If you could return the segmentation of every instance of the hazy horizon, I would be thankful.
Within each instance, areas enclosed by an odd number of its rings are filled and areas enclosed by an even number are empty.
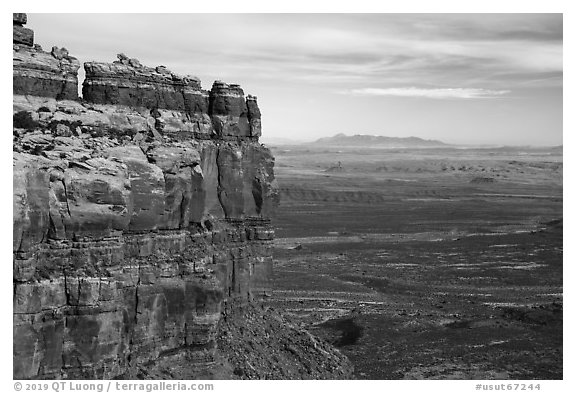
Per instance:
[[[35,41],[48,50],[54,45],[67,48],[80,62],[93,61],[112,62],[121,51],[149,66],[164,65],[176,73],[197,75],[202,81],[202,87],[208,90],[215,79],[241,84],[246,93],[256,95],[261,109],[264,138],[286,138],[296,140],[312,140],[341,133],[406,137],[413,136],[457,144],[492,144],[550,146],[562,145],[562,66],[562,14],[28,14],[28,26],[35,31]]]
[[[273,145],[305,144],[317,142],[321,139],[335,137],[343,135],[347,137],[360,136],[375,136],[390,137],[387,135],[378,135],[374,133],[348,133],[342,132],[331,135],[314,138],[306,138],[296,139],[281,137],[271,137],[264,135],[259,139],[263,143],[267,143]],[[422,140],[442,142],[448,146],[459,147],[476,147],[480,148],[485,147],[503,147],[520,148],[524,147],[537,149],[544,148],[554,148],[563,147],[563,143],[556,145],[538,145],[522,144],[521,142],[508,144],[500,143],[466,143],[452,142],[435,138],[421,138]],[[397,138],[410,138],[415,136],[403,136]]]

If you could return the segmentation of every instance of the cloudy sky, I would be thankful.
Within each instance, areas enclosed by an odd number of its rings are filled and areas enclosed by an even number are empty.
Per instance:
[[[81,61],[113,61],[121,51],[149,66],[164,65],[176,73],[197,75],[202,81],[203,88],[209,89],[215,79],[241,84],[246,93],[258,96],[263,116],[263,132],[266,137],[309,140],[338,133],[396,136],[415,136],[455,143],[558,145],[562,143],[562,14],[28,14],[28,27],[35,29],[36,42],[48,50],[53,45],[64,46]]]

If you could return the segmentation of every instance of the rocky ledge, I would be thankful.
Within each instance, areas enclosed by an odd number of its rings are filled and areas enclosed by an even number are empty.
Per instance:
[[[245,95],[238,85],[215,82],[210,92],[202,90],[198,78],[177,76],[163,67],[149,68],[121,54],[114,63],[86,63],[82,98],[77,97],[79,62],[63,48],[44,52],[26,31],[26,14],[14,14],[13,191],[13,320],[14,378],[157,378],[340,378],[350,376],[351,366],[341,354],[258,304],[261,297],[269,295],[274,231],[270,221],[279,197],[274,174],[274,159],[269,150],[257,141],[261,131],[260,114],[255,97]],[[277,337],[273,341],[254,336],[254,359],[242,359],[236,349],[252,346],[246,331]],[[258,358],[260,369],[245,366]]]
[[[94,104],[107,105],[118,105],[148,109],[151,115],[158,120],[156,126],[163,129],[167,122],[161,116],[167,112],[178,113],[186,127],[177,126],[195,134],[195,138],[210,138],[214,136],[226,139],[234,139],[241,137],[257,140],[261,133],[260,113],[255,96],[245,97],[240,86],[233,84],[229,85],[217,80],[210,91],[202,90],[200,81],[197,77],[177,75],[163,66],[152,68],[141,65],[137,59],[129,58],[123,54],[118,54],[118,60],[112,63],[102,63],[92,62],[83,64],[87,75],[82,88],[84,99]]]

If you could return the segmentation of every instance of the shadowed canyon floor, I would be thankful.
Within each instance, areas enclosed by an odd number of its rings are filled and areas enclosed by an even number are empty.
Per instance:
[[[267,303],[312,332],[337,346],[354,364],[356,379],[562,379],[563,306],[562,269],[563,226],[562,221],[562,149],[456,149],[388,150],[352,148],[313,148],[298,146],[273,147],[282,200],[276,219],[274,293]]]

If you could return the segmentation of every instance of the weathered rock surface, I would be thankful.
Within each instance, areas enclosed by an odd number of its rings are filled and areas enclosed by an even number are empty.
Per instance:
[[[237,297],[246,301],[270,290],[272,230],[269,225],[269,212],[254,209],[262,197],[245,178],[251,173],[256,178],[273,181],[272,167],[263,162],[246,161],[233,169],[221,169],[217,159],[221,151],[263,149],[258,143],[247,141],[226,142],[214,140],[158,140],[145,128],[140,132],[116,132],[105,111],[90,125],[84,122],[91,110],[78,103],[20,96],[15,98],[14,175],[14,254],[15,320],[14,324],[15,352],[14,375],[20,378],[107,378],[128,374],[143,364],[165,356],[185,352],[198,357],[201,368],[212,362],[216,352],[215,337],[223,299]],[[239,191],[224,202],[218,200],[219,189],[226,184],[239,184]],[[243,193],[260,195],[244,200]],[[270,184],[270,197],[274,198],[274,185]]]
[[[273,229],[269,223],[278,199],[271,152],[257,141],[260,133],[260,114],[254,97],[245,98],[240,86],[217,83],[210,93],[201,90],[199,79],[178,76],[161,66],[152,69],[122,54],[115,63],[87,63],[83,99],[76,98],[78,61],[64,48],[53,47],[49,54],[40,48],[14,45],[13,192],[14,378],[145,378],[161,374],[165,365],[185,371],[185,378],[215,377],[233,378],[232,352],[218,350],[218,337],[233,326],[222,322],[223,315],[234,315],[235,323],[243,325],[241,309],[271,291]],[[14,14],[14,27],[26,23],[26,14]],[[322,377],[342,377],[345,373],[326,371]],[[272,329],[283,329],[281,320],[276,321]],[[333,352],[329,361],[342,358],[338,352]],[[316,372],[295,377],[318,377]],[[263,379],[265,372],[248,376]],[[266,352],[264,339],[258,351]],[[249,323],[256,329],[254,317]]]
[[[247,109],[250,126],[250,135],[256,137],[261,136],[261,114],[257,102],[257,97],[249,95],[246,98]]]
[[[148,109],[150,114],[154,119],[154,128],[163,132],[178,131],[185,138],[193,137],[207,140],[214,134],[222,139],[247,138],[256,141],[261,134],[261,117],[256,98],[252,96],[245,97],[241,86],[215,81],[210,92],[201,89],[200,81],[196,77],[178,75],[161,66],[153,68],[141,65],[136,59],[130,59],[121,53],[115,63],[103,63],[95,62],[85,63],[86,78],[83,84],[83,97],[88,102],[101,105],[121,105]],[[188,123],[183,128],[180,123]]]
[[[83,65],[87,75],[82,88],[84,99],[94,104],[109,105],[120,105],[145,109],[153,119],[152,125],[159,132],[178,132],[185,138],[195,137],[200,138],[210,138],[212,131],[212,124],[208,112],[208,92],[202,90],[199,79],[193,76],[180,76],[170,71],[163,66],[153,68],[144,66],[136,59],[130,59],[122,54],[118,54],[118,60],[113,63],[90,62]]]
[[[27,15],[24,13],[13,13],[13,40],[14,44],[20,44],[28,46],[33,46],[34,42],[34,34],[32,30],[27,28],[23,27],[27,22]]]
[[[121,53],[114,63],[89,62],[83,65],[86,72],[86,79],[83,85],[83,96],[88,101],[99,104],[116,104],[137,107],[145,107],[149,109],[170,109],[182,111],[186,109],[191,109],[188,100],[196,102],[195,97],[200,104],[198,110],[208,106],[201,103],[207,99],[200,88],[200,81],[194,77],[183,77],[173,73],[161,65],[154,68],[142,66],[136,59],[129,59]]]
[[[28,21],[26,14],[20,13],[13,13],[13,94],[30,95],[55,98],[59,100],[76,100],[78,84],[77,74],[80,64],[76,58],[69,56],[68,51],[64,48],[53,47],[50,53],[43,51],[39,45],[34,45],[34,34],[32,30],[22,26]]]
[[[56,49],[49,53],[36,46],[30,47],[19,44],[15,29],[14,37],[13,54],[13,93],[21,95],[30,95],[54,98],[60,100],[76,100],[78,95],[77,90],[78,81],[76,76],[80,65],[77,59],[68,55],[66,51]]]
[[[34,42],[34,35],[32,30],[16,24],[13,24],[13,44],[20,44],[28,46],[33,46]]]
[[[27,23],[27,14],[25,13],[13,13],[13,24],[21,26]]]

